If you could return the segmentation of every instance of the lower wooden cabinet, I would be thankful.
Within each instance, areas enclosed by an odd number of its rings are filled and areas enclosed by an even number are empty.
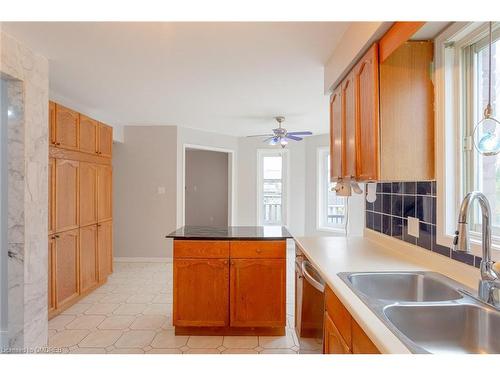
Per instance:
[[[98,273],[97,266],[98,268],[97,255],[97,224],[80,228],[80,289],[81,293],[84,293],[96,286],[98,283]]]
[[[79,230],[77,229],[54,235],[55,239],[55,287],[56,307],[59,308],[67,304],[72,303],[73,300],[78,297],[79,291],[78,269],[79,265]]]
[[[112,235],[112,221],[108,221],[97,224],[97,242],[98,264],[98,278],[99,282],[105,281],[109,275],[113,272]]]
[[[324,325],[324,341],[323,350],[324,354],[380,354],[380,352],[356,321],[352,317],[348,311],[331,289],[327,286],[325,289],[325,304]]]
[[[228,259],[174,259],[173,278],[174,276],[173,311],[173,322],[174,326],[185,327],[223,327],[228,325],[229,321],[228,317],[229,303],[229,263]]]
[[[286,259],[232,259],[230,270],[230,325],[233,327],[277,327],[285,325],[286,313]]]

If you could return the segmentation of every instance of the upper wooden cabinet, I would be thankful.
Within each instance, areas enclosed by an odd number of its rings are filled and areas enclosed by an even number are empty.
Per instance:
[[[53,101],[49,101],[49,141],[50,145],[55,145],[56,141],[55,134],[56,112],[56,105]]]
[[[113,132],[113,128],[104,124],[100,123],[98,125],[98,149],[97,151],[100,156],[107,157],[111,157],[112,155]]]
[[[403,43],[389,55],[383,63],[379,63],[378,46],[374,44],[333,92],[330,99],[331,153],[331,181],[339,180],[339,162],[342,166],[342,178],[365,182],[381,180],[390,181],[411,181],[430,180],[434,178],[434,134],[433,111],[433,90],[430,70],[433,57],[433,42],[410,41]],[[340,161],[338,156],[339,138],[343,152]],[[339,99],[342,111],[340,127],[338,113]]]
[[[343,145],[344,143],[342,139],[343,132],[342,127],[342,101],[341,96],[342,92],[342,88],[340,85],[333,93],[330,99],[330,162],[331,166],[330,171],[330,177],[332,181],[336,181],[342,177],[343,173],[342,169],[343,151]]]
[[[108,220],[112,218],[112,167],[107,165],[99,165],[97,173],[97,207],[98,221]]]
[[[358,139],[356,153],[356,178],[363,181],[377,180],[379,176],[379,75],[378,52],[377,44],[374,44],[367,53],[363,56],[354,69],[355,79],[356,103],[356,130]]]
[[[56,159],[55,164],[55,175],[53,187],[55,199],[54,207],[55,220],[55,227],[54,231],[58,232],[77,228],[79,224],[79,196],[78,192],[79,186],[79,161]]]
[[[97,147],[98,131],[98,122],[84,115],[80,114],[79,139],[80,151],[89,153],[94,154],[98,153]]]
[[[54,146],[71,150],[78,150],[79,146],[79,114],[71,109],[62,106],[58,104],[55,104],[55,123],[54,127],[55,131],[53,143]]]

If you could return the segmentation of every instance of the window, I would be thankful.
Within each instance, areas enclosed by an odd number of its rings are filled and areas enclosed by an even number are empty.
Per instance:
[[[330,156],[328,148],[319,148],[318,152],[318,229],[321,230],[342,229],[345,225],[346,198],[336,196],[335,191],[332,191],[333,185],[330,181]]]
[[[259,150],[258,153],[258,213],[258,221],[260,225],[286,225],[286,150],[281,150],[277,151],[271,150]]]

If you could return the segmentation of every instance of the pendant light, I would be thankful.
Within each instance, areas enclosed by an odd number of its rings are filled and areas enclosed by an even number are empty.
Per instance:
[[[492,84],[491,79],[492,73],[491,69],[492,53],[492,22],[489,22],[489,50],[488,73],[488,103],[484,111],[482,120],[478,122],[473,131],[473,141],[475,147],[479,153],[485,156],[493,156],[500,153],[500,122],[493,117],[491,102],[491,96]]]

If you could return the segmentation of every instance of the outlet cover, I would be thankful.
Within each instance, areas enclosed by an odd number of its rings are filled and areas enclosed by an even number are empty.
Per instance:
[[[408,217],[408,234],[417,238],[419,237],[419,219],[417,218],[412,217]]]

